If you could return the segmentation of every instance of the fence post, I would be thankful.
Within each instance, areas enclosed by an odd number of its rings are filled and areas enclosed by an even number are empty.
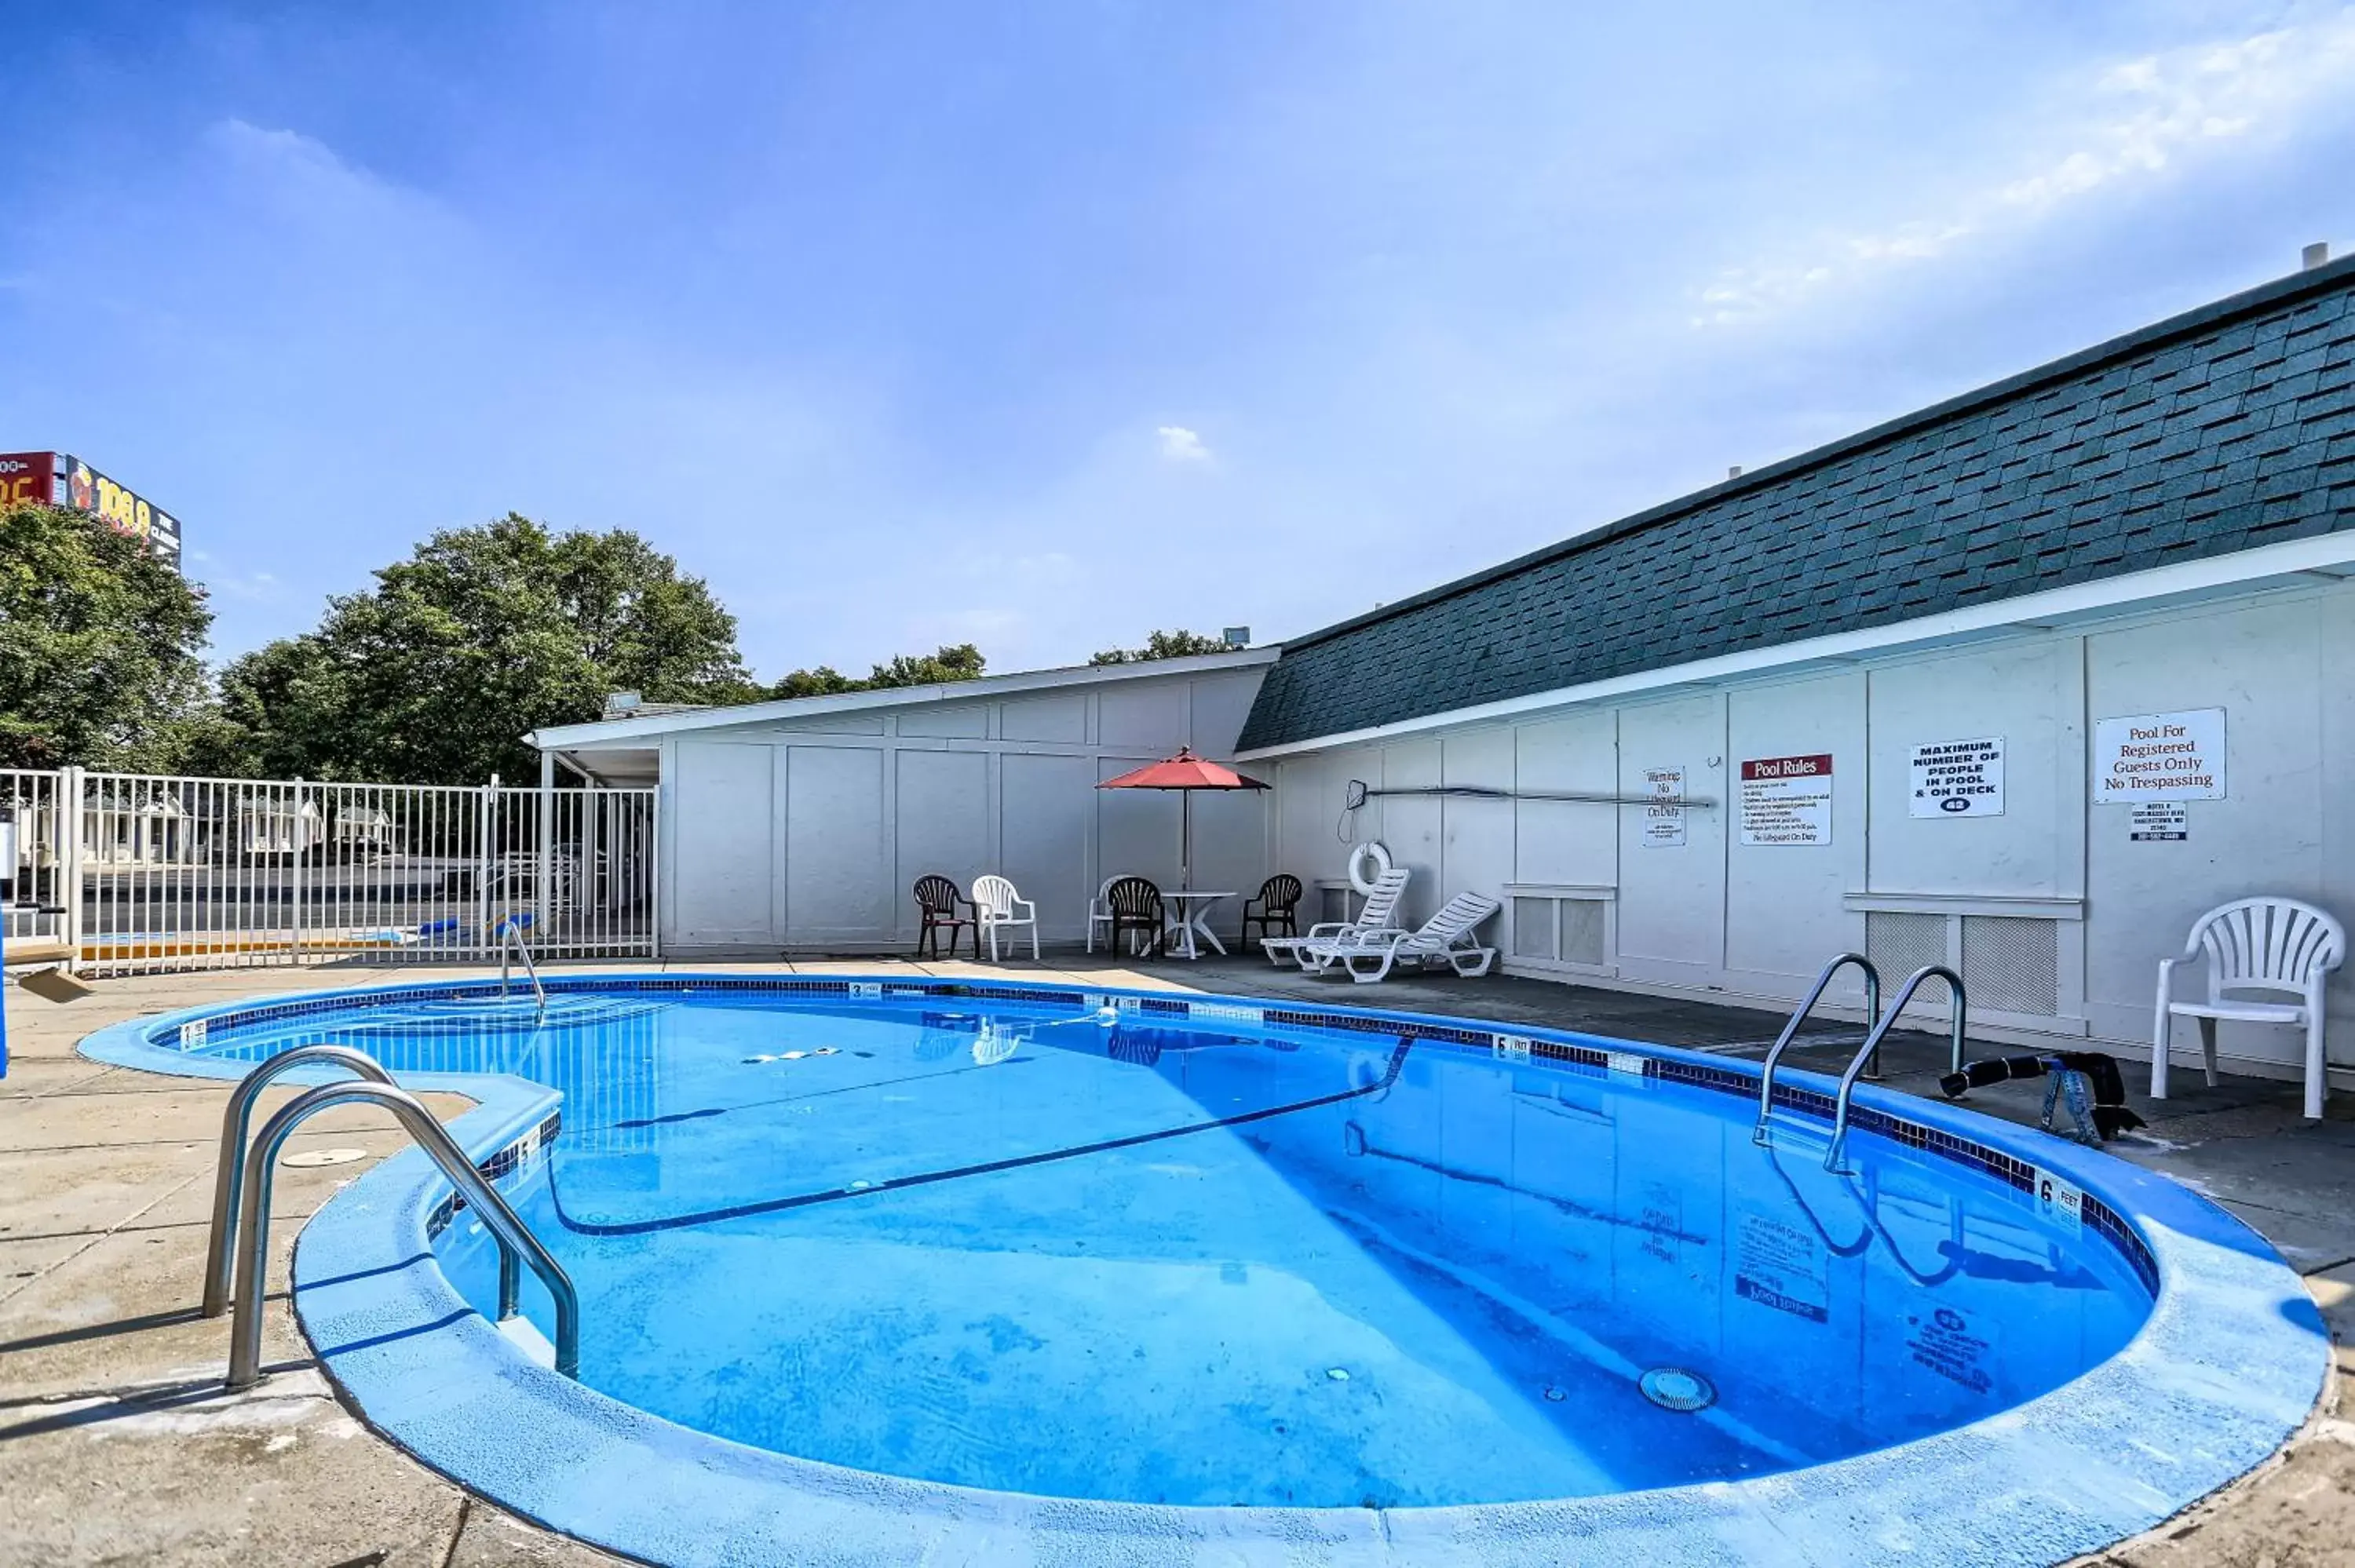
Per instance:
[[[536,853],[538,867],[533,922],[533,940],[544,953],[550,939],[550,921],[553,911],[554,849],[554,753],[544,750],[539,753],[539,773]]]
[[[289,832],[293,854],[290,905],[290,939],[291,961],[298,966],[302,959],[302,943],[306,881],[304,871],[308,835],[304,814],[304,781],[298,776],[293,781]]]
[[[59,866],[57,895],[65,911],[62,920],[63,934],[75,965],[80,965],[84,931],[82,824],[84,774],[80,767],[69,765],[59,770],[55,799]]]
[[[476,948],[485,948],[489,940],[491,916],[490,885],[496,860],[495,839],[497,794],[500,785],[499,776],[494,773],[483,789],[478,818],[478,842],[476,892],[477,913],[474,938]]]

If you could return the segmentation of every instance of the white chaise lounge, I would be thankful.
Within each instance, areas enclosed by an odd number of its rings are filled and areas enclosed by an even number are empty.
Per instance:
[[[1318,923],[1303,936],[1263,938],[1262,949],[1277,968],[1289,958],[1305,970],[1312,967],[1305,954],[1309,943],[1346,939],[1355,933],[1395,929],[1402,896],[1412,873],[1401,866],[1379,874],[1355,920]]]
[[[1351,936],[1306,943],[1300,957],[1303,969],[1321,973],[1337,963],[1345,968],[1355,983],[1374,983],[1385,979],[1397,962],[1444,963],[1466,978],[1486,975],[1495,961],[1496,948],[1479,946],[1473,937],[1476,927],[1500,911],[1500,901],[1478,893],[1459,894],[1414,932],[1395,928],[1362,931]]]

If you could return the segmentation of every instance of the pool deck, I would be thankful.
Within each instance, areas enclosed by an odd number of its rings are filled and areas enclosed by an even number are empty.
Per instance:
[[[80,1037],[120,1020],[240,997],[468,972],[341,966],[119,979],[65,1006],[6,991],[11,1069],[0,1085],[0,1564],[90,1563],[396,1564],[576,1564],[615,1561],[470,1497],[365,1430],[330,1393],[282,1307],[293,1234],[336,1190],[402,1143],[389,1117],[356,1108],[328,1113],[296,1134],[295,1150],[360,1150],[365,1158],[332,1168],[285,1170],[275,1186],[272,1308],[264,1352],[273,1376],[242,1398],[218,1394],[228,1324],[196,1316],[223,1086],[101,1065],[73,1054]],[[2191,1185],[2264,1233],[2306,1278],[2333,1330],[2341,1374],[2355,1368],[2355,1097],[2340,1096],[2320,1124],[2299,1118],[2296,1086],[2234,1077],[2210,1090],[2193,1071],[2169,1102],[2132,1101],[2152,1125],[2112,1151]],[[1362,988],[1274,969],[1258,958],[1115,970],[1109,964],[1052,956],[1046,965],[839,963],[662,966],[673,970],[992,972],[1381,1005],[1763,1054],[1781,1015],[1514,979],[1402,979]],[[2342,1418],[2336,1382],[2314,1419],[2275,1462],[2159,1529],[2091,1560],[2137,1568],[2355,1562],[2355,1423]],[[1891,1038],[1888,1086],[1934,1095],[1944,1042],[1915,1034]],[[1980,1091],[1975,1107],[2026,1123],[2037,1118],[2041,1085]],[[1828,1048],[1792,1058],[1817,1069],[1843,1055]],[[1830,1024],[1802,1038],[1856,1036]],[[465,1102],[429,1097],[444,1117]]]

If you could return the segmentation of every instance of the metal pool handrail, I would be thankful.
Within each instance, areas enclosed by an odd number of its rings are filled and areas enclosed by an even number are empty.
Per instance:
[[[364,1079],[389,1086],[394,1080],[389,1073],[366,1054],[347,1047],[322,1044],[297,1048],[269,1058],[254,1067],[233,1087],[224,1114],[208,1248],[201,1317],[218,1318],[229,1307],[236,1218],[244,1176],[244,1155],[253,1104],[265,1086],[288,1069],[305,1065],[337,1065]]]
[[[332,1084],[312,1088],[272,1115],[247,1153],[240,1207],[232,1333],[226,1388],[234,1393],[250,1387],[260,1379],[271,1181],[279,1150],[299,1124],[315,1112],[344,1104],[370,1104],[391,1111],[488,1227],[500,1245],[498,1319],[503,1323],[519,1315],[519,1260],[529,1263],[554,1299],[556,1317],[556,1372],[577,1379],[579,1368],[580,1311],[577,1292],[568,1275],[419,1099],[391,1085],[366,1082]]]
[[[539,1016],[544,1019],[548,1005],[547,995],[538,977],[531,953],[522,936],[520,926],[512,915],[500,922],[501,956],[500,996],[503,1001],[507,995],[510,977],[510,953],[519,953],[535,995]]]
[[[1826,965],[1809,991],[1788,1020],[1763,1063],[1758,1119],[1753,1131],[1753,1144],[1768,1144],[1774,1076],[1778,1061],[1836,974],[1842,967],[1853,965],[1864,973],[1869,1043],[1877,1043],[1879,1035],[1873,1032],[1881,1016],[1879,1005],[1881,980],[1877,969],[1866,956],[1851,951],[1838,955]]]
[[[1866,1058],[1877,1050],[1883,1036],[1890,1031],[1922,982],[1935,976],[1949,986],[1951,1003],[1951,1055],[1954,1067],[1959,1070],[1963,1056],[1966,1026],[1966,998],[1964,981],[1955,969],[1936,963],[1916,970],[1904,981],[1889,1009],[1874,1025],[1839,1081],[1830,1142],[1824,1160],[1826,1171],[1843,1174],[1844,1143],[1854,1084]]]

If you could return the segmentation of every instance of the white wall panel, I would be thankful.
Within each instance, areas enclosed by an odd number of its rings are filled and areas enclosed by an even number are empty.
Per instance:
[[[2348,919],[2349,888],[2324,884],[2326,780],[2322,769],[2325,618],[2345,616],[2347,599],[2336,596],[2183,617],[2166,623],[2088,636],[2085,643],[2089,719],[2220,706],[2226,711],[2226,798],[2186,802],[2189,838],[2181,842],[2130,841],[2131,807],[2121,804],[2089,805],[2088,853],[2091,881],[2086,932],[2088,1013],[2099,1032],[2131,1037],[2146,1031],[2158,959],[2178,952],[2192,920],[2211,906],[2255,893],[2283,893],[2318,903]],[[2288,1064],[2302,1053],[2303,1043],[2293,1030],[2223,1024],[2220,1043],[2227,1054]],[[2350,1001],[2343,983],[2335,994],[2339,1055],[2348,1055]],[[2328,793],[2342,822],[2348,789],[2343,780]],[[2328,677],[2343,684],[2343,667]]]
[[[1727,800],[1726,969],[1753,977],[1765,994],[1801,993],[1829,957],[1861,941],[1864,921],[1843,907],[1843,894],[1863,886],[1867,839],[1864,674],[1860,673],[1736,689],[1728,694]],[[1831,842],[1818,845],[1743,845],[1740,841],[1740,764],[1746,759],[1818,754],[1833,755]]]
[[[1523,800],[1516,807],[1515,882],[1613,886],[1617,881],[1617,810],[1608,805]],[[1522,792],[1576,792],[1609,795],[1619,789],[1615,713],[1604,709],[1515,727],[1515,785]]]
[[[1079,691],[1011,700],[999,705],[999,734],[1003,738],[1013,741],[1082,744],[1088,739],[1086,723],[1090,697]]]
[[[1255,670],[1197,677],[1188,683],[1190,744],[1202,755],[1222,759],[1231,757],[1261,683],[1263,672]]]
[[[1098,695],[1099,723],[1098,742],[1106,748],[1135,748],[1158,760],[1189,743],[1189,704],[1187,685],[1182,683],[1153,683],[1102,690]]]
[[[786,940],[793,944],[865,943],[892,938],[896,927],[893,872],[885,797],[886,752],[879,747],[798,746],[788,748],[788,806],[785,878]]]
[[[988,755],[980,751],[897,750],[896,834],[897,873],[894,884],[897,931],[911,936],[916,927],[911,889],[917,877],[941,874],[966,890],[976,877],[989,871],[993,863]]]
[[[669,815],[671,863],[665,870],[673,892],[670,940],[685,946],[770,946],[776,937],[773,917],[773,747],[681,741],[674,749],[677,766]]]
[[[1085,910],[1094,890],[1092,844],[1096,816],[1098,765],[1092,757],[1009,752],[1000,756],[1000,871],[1037,905],[1042,939],[1076,939],[1083,933]]]
[[[897,715],[897,731],[900,736],[962,738],[986,738],[988,733],[989,705],[977,704],[970,705],[948,707],[914,707],[902,712]]]
[[[1443,784],[1495,790],[1508,798],[1444,797],[1441,801],[1442,862],[1440,880],[1432,891],[1431,908],[1463,892],[1477,891],[1500,899],[1502,884],[1513,879],[1516,809],[1509,796],[1515,779],[1515,740],[1510,727],[1468,731],[1445,739],[1442,761]],[[1501,927],[1501,916],[1483,935],[1492,941]]]
[[[2074,688],[2062,680],[2063,658],[2076,656],[2074,641],[2046,641],[1877,669],[1870,672],[1870,822],[1868,886],[1872,892],[2056,897],[2073,891],[2075,835],[2063,831],[2063,819],[2081,809],[2074,760],[2063,770],[2062,743],[2075,744],[2078,727],[2062,705]],[[1998,737],[2005,748],[2003,811],[1985,818],[1914,817],[1911,810],[1911,757],[1916,746]]]
[[[1730,809],[1723,697],[1709,695],[1625,708],[1618,715],[1619,791],[1631,797],[1646,794],[1645,768],[1675,766],[1686,768],[1689,795],[1717,800],[1717,807],[1687,811],[1687,842],[1675,848],[1643,848],[1644,812],[1639,807],[1619,809],[1618,951],[1623,975],[1672,982],[1711,984],[1719,980],[1723,954],[1725,853]]]

